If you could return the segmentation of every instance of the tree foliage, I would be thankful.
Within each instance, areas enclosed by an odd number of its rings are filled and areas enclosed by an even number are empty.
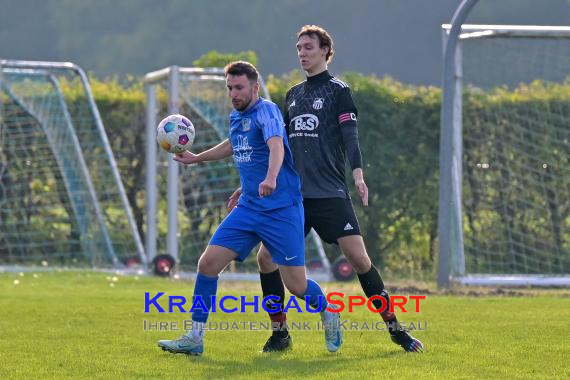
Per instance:
[[[224,67],[231,62],[240,60],[249,62],[255,66],[258,60],[255,51],[246,51],[235,53],[221,53],[215,50],[213,50],[203,55],[197,59],[192,62],[193,66],[198,67]]]

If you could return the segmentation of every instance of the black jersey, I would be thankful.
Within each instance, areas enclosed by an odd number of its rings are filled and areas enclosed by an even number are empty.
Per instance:
[[[348,85],[324,71],[291,88],[287,93],[284,114],[290,144],[295,162],[295,166],[302,180],[302,193],[304,198],[350,198],[345,179],[345,168],[346,162],[345,149],[341,132],[342,125],[348,122],[354,124],[356,120],[357,111]]]

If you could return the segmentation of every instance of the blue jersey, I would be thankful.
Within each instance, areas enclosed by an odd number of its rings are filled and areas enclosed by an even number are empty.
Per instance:
[[[280,111],[276,104],[261,98],[252,107],[243,112],[234,110],[230,115],[230,139],[234,153],[234,159],[240,174],[242,193],[238,204],[257,210],[271,210],[290,206],[302,202],[302,197],[300,189],[300,179],[294,168],[294,163],[285,130],[285,125]],[[267,173],[269,160],[269,148],[266,141],[275,136],[283,138],[284,150],[284,159],[276,181],[277,186],[273,194],[263,197],[259,197],[259,185],[265,178]]]

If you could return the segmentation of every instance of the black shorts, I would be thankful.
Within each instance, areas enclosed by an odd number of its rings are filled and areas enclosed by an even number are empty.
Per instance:
[[[304,231],[306,236],[312,227],[317,233],[322,240],[328,243],[336,243],[338,238],[353,235],[361,235],[359,225],[350,199],[338,198],[314,198],[310,199],[304,199],[303,205],[304,205],[305,224]]]

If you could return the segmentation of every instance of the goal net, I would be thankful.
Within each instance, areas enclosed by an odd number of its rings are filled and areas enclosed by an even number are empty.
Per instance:
[[[0,61],[0,265],[12,266],[27,265],[124,268],[130,263],[145,263],[146,259],[110,148],[84,72],[77,66],[67,63],[11,61]]]
[[[457,76],[462,83],[462,108],[461,119],[455,127],[462,129],[462,165],[460,169],[460,180],[462,215],[456,222],[463,235],[463,250],[457,249],[452,252],[452,275],[461,282],[470,284],[543,285],[570,285],[570,64],[570,28],[511,26],[463,25],[458,46],[457,63]]]

